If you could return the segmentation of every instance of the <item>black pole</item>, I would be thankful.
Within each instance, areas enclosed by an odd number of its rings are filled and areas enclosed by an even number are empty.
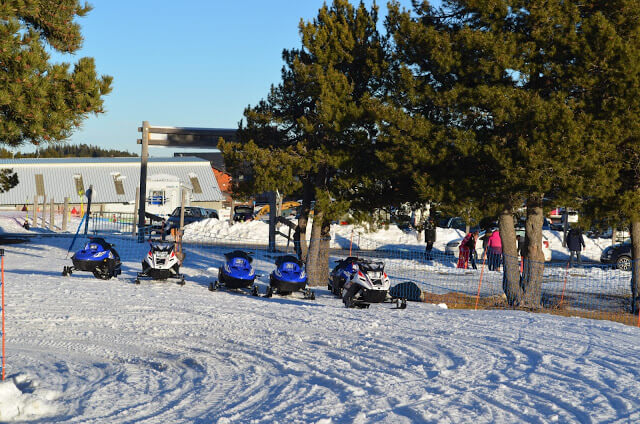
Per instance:
[[[138,211],[138,242],[140,243],[144,242],[144,228],[145,224],[146,192],[147,169],[148,159],[149,128],[149,121],[143,121],[141,147],[141,157],[140,180],[139,185],[140,187]]]
[[[85,193],[88,199],[87,204],[86,216],[84,234],[87,235],[90,215],[91,202],[92,196],[92,185],[90,185],[88,190]]]
[[[275,247],[276,227],[275,229],[276,223],[276,192],[271,191],[269,194],[269,232],[268,251],[275,252]]]

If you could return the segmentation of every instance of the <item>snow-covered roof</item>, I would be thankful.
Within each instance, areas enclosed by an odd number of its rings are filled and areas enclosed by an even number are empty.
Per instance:
[[[97,203],[122,203],[134,201],[136,189],[139,185],[140,173],[140,158],[128,157],[124,158],[48,158],[8,159],[0,160],[0,169],[9,168],[18,174],[19,184],[5,193],[0,193],[0,205],[13,205],[33,202],[34,195],[43,190],[48,199],[54,198],[56,203],[62,203],[65,197],[69,197],[72,203],[77,203],[83,200],[77,189],[78,183],[86,190],[93,184],[92,202]],[[194,175],[201,188],[200,192],[193,191],[193,201],[220,201],[224,200],[208,160],[192,157],[172,157],[170,158],[149,158],[147,176],[148,182],[158,176],[165,178],[169,175],[174,177],[187,186],[192,187]]]

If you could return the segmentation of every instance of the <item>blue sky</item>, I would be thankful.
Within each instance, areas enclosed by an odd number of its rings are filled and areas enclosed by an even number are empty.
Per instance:
[[[246,106],[255,104],[267,95],[270,85],[279,83],[282,64],[281,55],[282,49],[300,46],[298,27],[300,19],[311,20],[323,4],[322,0],[247,0],[240,2],[221,0],[134,0],[92,0],[93,12],[78,21],[82,26],[85,39],[83,48],[76,56],[90,56],[95,58],[99,73],[114,76],[113,92],[105,98],[106,113],[97,117],[91,116],[71,138],[73,144],[85,143],[139,153],[137,129],[145,119],[152,125],[227,128],[236,128]],[[170,156],[173,150],[152,147],[150,156]],[[385,2],[381,6],[381,20],[386,14]],[[411,0],[402,0],[401,4],[409,8]],[[66,61],[76,62],[77,57],[67,57]]]

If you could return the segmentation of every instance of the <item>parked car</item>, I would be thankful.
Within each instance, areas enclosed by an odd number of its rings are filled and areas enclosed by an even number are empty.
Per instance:
[[[448,242],[445,248],[445,254],[452,255],[458,259],[459,254],[459,247],[464,237],[460,237]],[[550,261],[552,256],[551,246],[551,242],[543,233],[542,238],[542,250],[546,262]],[[486,232],[485,230],[479,232],[478,242],[476,244],[476,250],[477,256],[481,261],[483,253],[482,240]],[[520,235],[523,240],[525,236],[524,229],[516,229],[516,235]]]
[[[522,217],[516,222],[515,226],[516,230],[524,230],[526,222],[526,217]],[[545,230],[553,230],[551,221],[547,218],[543,218],[543,222],[542,229]]]
[[[254,216],[254,207],[247,205],[238,205],[234,207],[233,216],[232,218],[234,222],[243,222],[252,220]]]
[[[219,216],[216,210],[197,207],[185,207],[184,216],[184,225],[186,225],[206,219],[213,218],[219,219]],[[173,229],[179,228],[180,224],[181,207],[176,207],[168,219],[165,224],[165,232],[169,232]]]
[[[608,264],[612,265],[616,268],[622,270],[627,271],[631,270],[632,263],[631,242],[629,241],[623,243],[615,244],[604,249],[601,255],[600,262],[604,264]]]
[[[437,223],[437,227],[446,228],[457,229],[462,231],[466,231],[466,223],[463,218],[459,217],[448,217],[446,218],[441,218]]]

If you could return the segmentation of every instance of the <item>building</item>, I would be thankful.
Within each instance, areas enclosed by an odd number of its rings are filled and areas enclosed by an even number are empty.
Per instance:
[[[18,174],[19,184],[5,193],[0,193],[0,206],[20,208],[26,204],[33,204],[36,195],[40,204],[46,199],[48,204],[53,200],[56,205],[63,204],[66,196],[72,206],[86,203],[85,191],[92,185],[92,203],[100,209],[109,212],[133,212],[140,175],[140,158],[128,157],[124,158],[46,158],[4,159],[0,160],[0,168],[9,168]],[[224,199],[208,160],[192,157],[172,157],[170,158],[149,158],[147,177],[147,211],[161,215],[169,214],[180,201],[180,190],[185,189],[187,193],[186,203],[195,206],[219,209]]]

